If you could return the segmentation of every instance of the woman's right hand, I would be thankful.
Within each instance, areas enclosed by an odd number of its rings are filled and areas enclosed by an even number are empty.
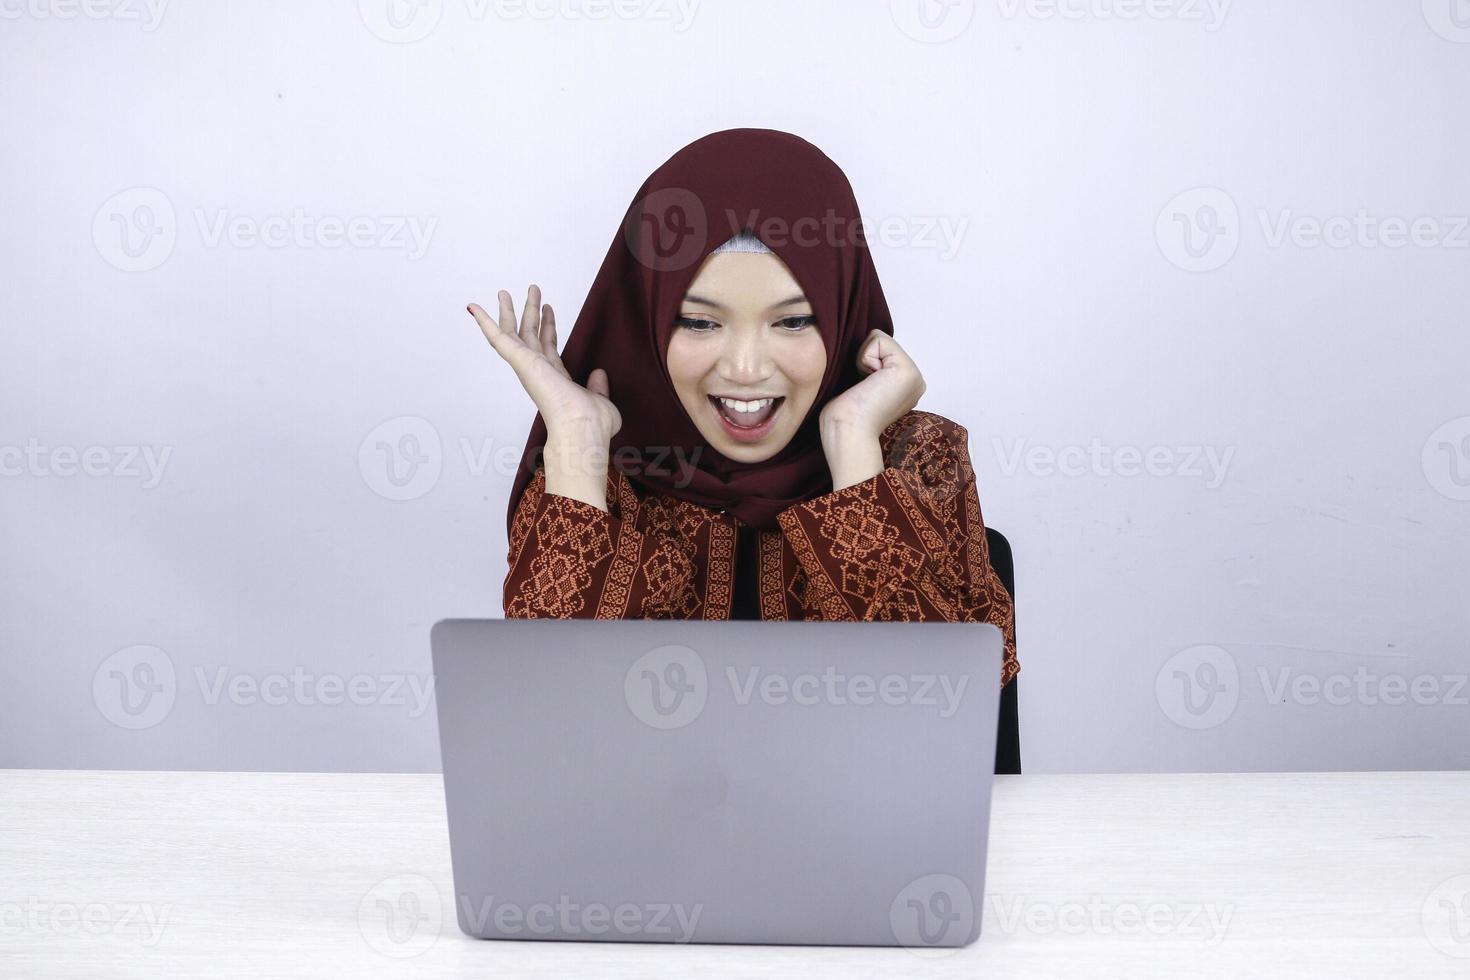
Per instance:
[[[479,304],[470,303],[468,309],[494,350],[508,363],[535,404],[547,426],[548,434],[560,438],[587,439],[594,445],[606,446],[621,426],[620,413],[610,399],[607,373],[601,368],[593,370],[585,387],[571,378],[558,353],[555,316],[550,304],[542,306],[540,288],[533,284],[530,288],[517,332],[512,298],[506,290],[498,291],[500,321],[491,318]]]
[[[540,290],[534,283],[529,289],[518,332],[510,293],[499,290],[499,320],[490,317],[480,305],[472,303],[467,307],[494,350],[510,365],[542,416],[547,428],[547,443],[543,452],[548,492],[579,499],[607,511],[605,489],[609,444],[621,425],[621,414],[610,399],[607,373],[599,367],[591,372],[586,387],[572,379],[558,353],[554,313],[550,305],[542,306]]]

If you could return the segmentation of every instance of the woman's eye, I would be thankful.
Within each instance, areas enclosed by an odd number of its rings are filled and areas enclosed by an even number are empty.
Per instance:
[[[692,317],[679,317],[676,321],[677,325],[682,328],[693,330],[697,332],[702,332],[714,329],[718,325],[711,321],[704,319]]]
[[[802,330],[810,326],[815,326],[817,322],[816,317],[812,315],[789,317],[779,321],[779,324],[785,328],[794,332]]]

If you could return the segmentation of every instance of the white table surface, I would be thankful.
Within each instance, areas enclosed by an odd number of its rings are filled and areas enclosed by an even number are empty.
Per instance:
[[[1470,773],[1020,776],[997,779],[982,939],[957,951],[476,941],[462,936],[456,927],[441,779],[430,775],[0,771],[0,977],[487,977],[721,978],[725,977],[1470,976]],[[418,928],[392,933],[375,900],[418,892]]]

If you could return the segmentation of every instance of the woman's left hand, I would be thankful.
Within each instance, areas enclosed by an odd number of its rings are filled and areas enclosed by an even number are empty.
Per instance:
[[[867,376],[824,406],[820,414],[820,422],[824,435],[855,434],[876,439],[888,426],[914,408],[926,390],[926,384],[917,366],[890,334],[874,329],[861,347],[857,360],[858,369]]]

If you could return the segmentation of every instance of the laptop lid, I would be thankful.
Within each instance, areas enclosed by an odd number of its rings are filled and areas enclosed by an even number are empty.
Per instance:
[[[431,642],[458,921],[464,933],[483,938],[573,940],[939,946],[964,945],[979,937],[1002,660],[1002,633],[991,624],[626,620],[444,620],[432,628]]]

